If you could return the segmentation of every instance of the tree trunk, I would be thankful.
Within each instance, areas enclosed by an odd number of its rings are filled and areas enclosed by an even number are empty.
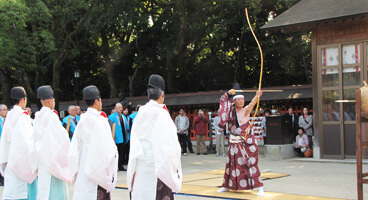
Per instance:
[[[178,60],[180,56],[184,53],[185,53],[186,48],[189,43],[189,29],[186,14],[185,8],[187,3],[186,0],[178,0],[176,4],[177,9],[177,13],[179,17],[180,22],[180,26],[179,30],[177,43],[175,47],[168,52],[167,59],[168,76],[167,80],[168,86],[168,92],[170,93],[174,93],[177,91],[175,86],[176,70],[178,64]]]
[[[130,77],[129,78],[129,83],[130,97],[134,96],[134,92],[135,92],[133,85],[138,73],[140,66],[141,65],[137,65],[132,76]]]
[[[117,85],[116,85],[114,69],[115,63],[111,61],[109,57],[105,61],[105,65],[106,73],[108,77],[110,88],[110,98],[116,98],[118,94]]]
[[[303,57],[302,55],[302,59],[305,72],[306,82],[307,83],[309,84],[310,82],[308,75],[308,71],[307,66],[305,59],[304,55]]]
[[[167,89],[168,93],[176,93],[175,81],[176,73],[175,75],[175,70],[177,66],[177,57],[173,52],[169,52],[171,53],[168,53],[167,64],[168,69],[167,78]]]
[[[36,94],[32,88],[31,87],[28,75],[24,69],[22,68],[18,68],[17,70],[17,74],[19,82],[19,83],[23,83],[21,85],[23,86],[26,91],[28,100],[27,103],[30,104],[32,102],[37,102]]]
[[[102,50],[102,54],[104,58],[104,66],[106,70],[106,73],[108,77],[110,89],[110,98],[114,98],[117,97],[118,94],[117,87],[115,79],[114,66],[115,66],[111,59],[110,51],[110,47],[106,30],[104,29],[101,30]]]
[[[10,72],[9,71],[5,69],[6,70],[0,70],[0,77],[1,87],[3,99],[3,103],[9,107],[11,106],[10,93],[10,91],[12,87],[12,81],[10,76]]]
[[[60,73],[61,67],[66,57],[66,53],[57,53],[56,51],[55,55],[55,59],[56,58],[53,63],[53,78],[52,87],[54,92],[55,104],[55,110],[59,111],[59,101],[60,101],[59,97],[61,92],[60,87]]]

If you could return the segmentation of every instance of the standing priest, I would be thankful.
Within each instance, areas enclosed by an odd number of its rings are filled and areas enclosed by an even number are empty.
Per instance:
[[[59,199],[68,199],[67,182],[71,183],[71,176],[69,171],[67,159],[70,145],[70,141],[66,130],[60,123],[58,113],[54,110],[55,104],[54,94],[52,88],[48,85],[38,87],[37,96],[41,101],[42,107],[40,111],[35,113],[34,126],[35,147],[37,154],[38,162],[38,187],[37,198],[38,200]]]
[[[163,78],[158,75],[151,75],[148,85],[148,96],[149,102],[140,108],[135,120],[131,135],[131,146],[127,176],[127,180],[128,188],[131,193],[133,199],[173,199],[173,192],[179,192],[182,182],[181,153],[181,148],[178,140],[176,127],[164,103],[164,94],[165,84]]]
[[[76,128],[71,144],[69,155],[69,161],[71,174],[76,177],[74,191],[73,200],[111,200],[110,193],[115,187],[117,179],[118,152],[115,144],[113,140],[111,130],[106,114],[101,111],[102,107],[102,103],[99,90],[96,86],[91,85],[83,89],[83,99],[85,100],[88,107],[87,111],[81,116],[81,119]]]
[[[8,112],[1,136],[0,151],[0,169],[1,173],[4,177],[4,187],[2,199],[36,199],[37,189],[36,190],[37,182],[34,178],[38,175],[35,172],[37,168],[37,159],[35,153],[29,149],[33,149],[33,130],[28,112],[24,111],[27,101],[26,93],[23,87],[18,86],[11,89],[10,97],[13,105],[14,105],[12,110]]]

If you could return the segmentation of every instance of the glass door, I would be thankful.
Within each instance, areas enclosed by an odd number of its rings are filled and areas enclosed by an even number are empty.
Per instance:
[[[351,44],[346,44],[342,45],[342,64],[343,92],[343,100],[355,100],[355,90],[359,89],[362,85],[363,75],[362,71],[363,67],[363,63],[361,58],[363,50],[363,43],[353,43]],[[343,118],[344,146],[344,152],[345,158],[353,158],[356,153],[356,137],[355,106],[355,102],[342,102],[343,114],[342,112]]]
[[[341,120],[342,116],[340,111],[342,110],[339,103],[335,102],[341,99],[342,94],[341,89],[342,85],[341,68],[342,65],[341,60],[341,45],[335,45],[320,48],[319,57],[320,57],[319,62],[320,67],[319,70],[320,75],[319,78],[319,96],[323,98],[319,99],[321,103],[319,107],[322,108],[322,112],[319,112],[319,119],[322,119],[322,126],[319,132],[322,133],[322,145],[323,143],[322,153],[324,156],[336,158],[340,158],[343,156],[342,147],[343,142],[342,139]]]
[[[359,89],[362,85],[362,80],[366,79],[368,75],[367,71],[367,42],[355,42],[357,43],[342,44],[326,46],[320,46],[318,49],[318,66],[319,74],[318,79],[319,109],[320,107],[319,119],[322,119],[322,126],[318,128],[322,138],[323,149],[321,148],[323,157],[330,158],[352,158],[355,156],[356,142],[355,103],[356,102],[342,101],[340,100],[355,100],[355,90]]]

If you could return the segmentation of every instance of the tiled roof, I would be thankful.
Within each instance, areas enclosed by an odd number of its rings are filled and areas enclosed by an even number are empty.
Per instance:
[[[322,22],[333,19],[341,19],[355,17],[364,15],[368,15],[368,0],[302,0],[275,18],[267,24],[261,27],[261,29],[279,29],[284,27],[288,27],[298,25],[303,25]]]

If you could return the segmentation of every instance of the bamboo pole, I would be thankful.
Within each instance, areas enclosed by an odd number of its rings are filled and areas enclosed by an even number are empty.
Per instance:
[[[234,90],[237,92],[256,92],[259,90]],[[262,92],[283,92],[283,90],[262,90]]]
[[[69,134],[70,127],[71,117],[69,117],[68,120],[66,128],[66,130],[68,133]]]
[[[115,135],[116,123],[113,123],[112,128],[112,135],[114,142],[115,140]]]

